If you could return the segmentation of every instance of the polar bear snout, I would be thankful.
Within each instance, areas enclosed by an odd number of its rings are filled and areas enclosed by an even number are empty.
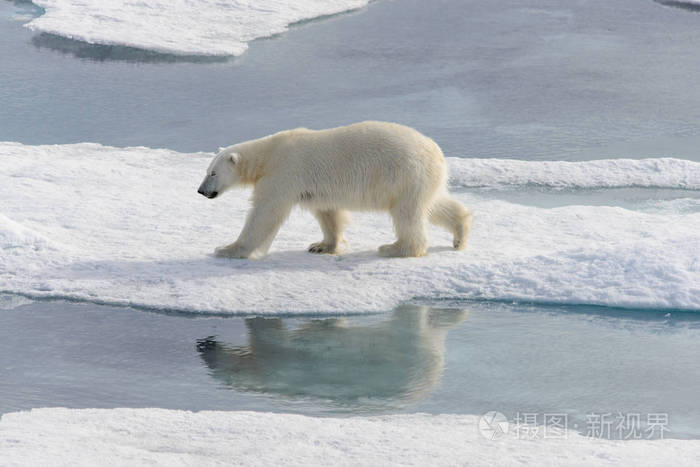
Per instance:
[[[218,192],[216,191],[207,191],[203,188],[201,187],[198,189],[198,193],[201,194],[207,198],[212,199],[218,196]]]
[[[206,180],[200,186],[198,190],[198,193],[210,199],[212,199],[218,196],[219,192],[208,187],[209,183],[208,184]]]

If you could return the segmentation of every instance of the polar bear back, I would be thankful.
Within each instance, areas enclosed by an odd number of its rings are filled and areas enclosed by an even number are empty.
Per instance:
[[[262,175],[256,183],[274,191],[287,199],[294,199],[305,207],[316,209],[331,209],[337,207],[348,209],[389,209],[397,199],[415,198],[416,202],[425,202],[446,187],[446,168],[442,152],[435,142],[412,128],[394,123],[367,121],[346,126],[323,130],[310,130],[303,128],[285,131],[263,138],[242,143],[231,148],[239,154],[246,171],[259,170]]]

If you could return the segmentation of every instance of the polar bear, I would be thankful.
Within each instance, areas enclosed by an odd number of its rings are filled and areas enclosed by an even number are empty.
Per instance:
[[[379,255],[397,257],[417,257],[427,254],[427,221],[447,228],[453,235],[453,246],[457,249],[465,249],[471,216],[466,208],[448,194],[446,163],[441,150],[435,142],[412,128],[394,123],[367,121],[325,130],[293,129],[223,148],[211,162],[198,192],[208,198],[214,198],[231,188],[243,185],[253,185],[252,208],[237,241],[214,250],[217,257],[244,258],[265,255],[281,225],[295,205],[311,210],[321,226],[324,240],[310,245],[309,252],[337,254],[344,242],[343,232],[350,210],[387,210],[392,216],[397,242],[379,247]]]

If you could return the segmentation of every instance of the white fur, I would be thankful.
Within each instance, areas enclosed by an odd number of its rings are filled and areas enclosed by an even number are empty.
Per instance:
[[[446,184],[446,164],[441,150],[435,142],[412,128],[392,123],[368,121],[331,129],[316,131],[302,128],[280,132],[266,137],[237,144],[221,150],[211,163],[199,190],[202,195],[212,198],[237,185],[250,185],[254,186],[253,205],[240,236],[234,243],[217,249],[216,253],[221,256],[243,258],[266,253],[279,228],[295,204],[311,210],[319,221],[324,237],[322,241],[311,245],[309,251],[319,253],[337,253],[344,240],[343,231],[349,210],[388,210],[393,218],[397,242],[379,247],[379,254],[386,256],[421,256],[427,253],[427,220],[444,227],[453,233],[455,249],[464,249],[472,217],[461,204],[448,195]]]

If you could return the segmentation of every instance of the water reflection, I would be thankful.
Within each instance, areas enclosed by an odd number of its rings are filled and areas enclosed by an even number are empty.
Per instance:
[[[440,381],[444,369],[445,338],[448,331],[466,319],[468,312],[454,309],[438,309],[416,306],[404,306],[395,310],[388,320],[377,323],[356,326],[343,319],[310,320],[297,328],[292,329],[285,325],[285,319],[252,318],[245,321],[248,332],[248,346],[231,346],[210,337],[198,341],[197,348],[213,377],[239,391],[273,394],[286,399],[309,398],[357,408],[402,407],[426,398]]]
[[[32,37],[31,41],[33,45],[39,48],[45,48],[74,56],[78,58],[101,62],[106,61],[122,61],[142,63],[220,63],[230,61],[233,57],[226,56],[175,55],[131,47],[115,45],[92,44],[48,33],[40,33]]]

